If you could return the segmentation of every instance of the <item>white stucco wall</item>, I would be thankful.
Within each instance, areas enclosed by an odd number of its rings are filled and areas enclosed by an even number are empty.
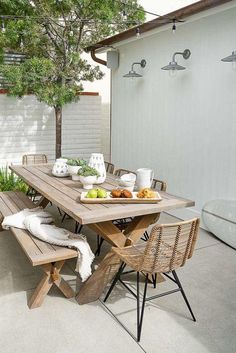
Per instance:
[[[83,86],[85,91],[99,92],[99,94],[101,97],[101,112],[102,110],[101,119],[101,128],[102,132],[101,137],[102,140],[101,151],[104,155],[105,160],[110,161],[110,69],[103,65],[97,63],[92,60],[90,54],[84,54],[84,58],[86,58],[91,65],[95,66],[99,66],[104,74],[103,80],[97,80],[93,82],[83,82]],[[101,59],[106,60],[106,53],[97,54]]]
[[[195,213],[199,213],[203,205],[206,201],[218,198],[236,198],[236,71],[231,70],[231,64],[224,63],[219,60],[228,55],[236,48],[235,36],[236,30],[236,1],[195,16],[178,26],[177,33],[173,35],[169,26],[133,41],[119,45],[120,57],[120,65],[118,70],[112,72],[112,160],[116,165],[126,167],[134,170],[139,167],[150,167],[154,169],[156,177],[168,181],[168,192],[192,199],[196,201]],[[192,53],[190,59],[186,61],[182,57],[177,57],[179,64],[186,66],[186,70],[178,73],[177,77],[171,78],[168,73],[160,69],[169,62],[174,52],[183,50],[188,47]],[[146,58],[147,64],[145,69],[136,69],[144,75],[142,79],[126,79],[121,76],[129,71],[132,62],[141,60]],[[192,215],[187,210],[176,213],[182,217]]]
[[[55,119],[53,109],[37,101],[33,95],[26,96],[20,100],[9,97],[5,94],[0,94],[0,165],[7,163],[17,163],[21,162],[22,155],[29,153],[45,153],[52,162],[55,158]],[[62,155],[67,156],[88,158],[92,152],[101,152],[102,130],[102,123],[101,100],[100,96],[86,96],[81,96],[78,102],[66,105],[63,109],[62,142]]]

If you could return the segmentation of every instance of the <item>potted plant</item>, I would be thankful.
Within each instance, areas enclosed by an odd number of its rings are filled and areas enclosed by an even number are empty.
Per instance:
[[[93,184],[95,183],[97,179],[100,175],[96,169],[87,165],[85,165],[78,170],[79,179],[82,184],[84,189],[91,189],[93,188]]]
[[[79,180],[79,178],[78,173],[77,175],[79,169],[88,164],[87,163],[85,160],[81,159],[73,159],[71,158],[67,160],[68,169],[69,173],[72,177],[72,180]]]

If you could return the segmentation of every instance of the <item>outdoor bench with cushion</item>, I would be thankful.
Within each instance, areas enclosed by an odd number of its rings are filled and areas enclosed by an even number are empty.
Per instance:
[[[10,231],[15,237],[22,249],[33,266],[41,266],[44,273],[42,278],[28,302],[29,309],[40,307],[46,295],[54,283],[67,298],[71,298],[75,295],[73,290],[65,280],[61,277],[60,272],[64,264],[67,259],[75,258],[78,256],[77,251],[70,249],[49,244],[38,239],[32,235],[26,230],[10,227]],[[18,212],[26,208],[35,208],[35,205],[24,193],[20,192],[6,191],[8,192],[0,192],[0,225],[5,217]]]

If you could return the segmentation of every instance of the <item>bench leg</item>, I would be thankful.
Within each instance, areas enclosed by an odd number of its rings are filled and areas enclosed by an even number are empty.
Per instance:
[[[2,231],[3,230],[2,225],[2,223],[4,219],[4,217],[0,211],[0,231]]]
[[[42,266],[44,273],[42,278],[28,302],[28,305],[30,309],[36,308],[41,306],[45,297],[49,291],[54,283],[67,298],[71,298],[75,296],[75,294],[73,290],[65,280],[61,277],[60,272],[60,271],[63,266],[65,262],[66,261],[59,261],[59,262],[48,264]]]

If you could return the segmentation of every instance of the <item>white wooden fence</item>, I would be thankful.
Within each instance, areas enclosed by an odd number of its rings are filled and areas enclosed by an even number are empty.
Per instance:
[[[55,160],[55,123],[54,110],[43,103],[38,102],[36,98],[32,95],[26,96],[20,100],[15,98],[10,97],[5,94],[0,94],[0,165],[8,163],[20,163],[23,154],[32,153],[45,153],[50,161]],[[101,140],[102,142],[102,124],[101,97],[97,94],[92,94],[88,93],[80,96],[79,102],[66,105],[63,109],[62,142],[62,155],[65,156],[88,158],[92,152],[98,152],[102,151]]]

